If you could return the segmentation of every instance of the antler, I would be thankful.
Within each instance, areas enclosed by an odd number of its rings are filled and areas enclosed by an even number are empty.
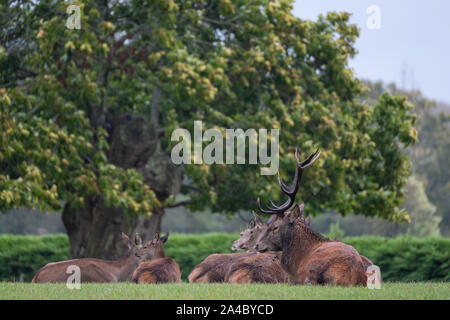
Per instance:
[[[316,160],[320,155],[319,148],[305,160],[301,162],[299,159],[299,153],[297,147],[295,153],[296,163],[296,168],[294,177],[292,185],[288,187],[282,180],[279,171],[278,174],[278,181],[282,192],[288,196],[288,200],[279,206],[275,205],[271,200],[270,202],[272,206],[267,208],[268,210],[261,207],[260,199],[258,196],[257,203],[259,211],[265,214],[274,214],[281,215],[287,210],[291,207],[295,200],[296,193],[298,192],[299,186],[300,181],[304,170],[310,167]]]

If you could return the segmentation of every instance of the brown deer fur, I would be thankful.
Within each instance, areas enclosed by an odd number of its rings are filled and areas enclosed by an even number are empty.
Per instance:
[[[188,277],[190,283],[205,283],[220,282],[224,282],[227,274],[228,274],[231,265],[240,258],[252,256],[257,254],[254,252],[241,252],[243,253],[219,254],[211,254],[206,258],[192,270]]]
[[[281,253],[277,252],[267,252],[251,256],[239,258],[237,261],[231,264],[230,269],[225,280],[230,283],[289,283],[289,274],[284,271],[280,264]]]
[[[254,249],[261,250],[282,250],[282,255],[281,262],[283,267],[288,273],[294,277],[294,283],[299,284],[323,284],[349,286],[352,285],[366,285],[367,278],[366,277],[364,263],[358,252],[351,246],[339,241],[333,241],[320,235],[317,231],[312,230],[302,215],[303,211],[303,205],[297,206],[292,211],[286,212],[282,220],[279,231],[270,226],[263,235],[261,234]]]
[[[162,245],[168,240],[169,232],[164,237],[160,238],[158,233],[155,238],[144,245],[144,248],[149,249],[146,258],[147,261],[141,263],[134,272],[132,277],[132,281],[138,283],[158,283],[181,282],[181,274],[179,266],[173,259],[166,257]]]
[[[234,242],[233,248],[244,249],[255,249],[256,240],[259,239],[260,235],[265,232],[269,227],[273,230],[278,230],[282,223],[283,218],[278,216],[274,214],[266,223],[254,213],[253,214],[258,218],[259,224],[258,222],[259,227],[255,229],[255,224],[250,224],[248,229],[244,230],[241,234],[240,238]],[[373,262],[365,256],[360,255],[365,271],[369,266],[373,265]],[[310,218],[308,217],[305,221],[308,226],[310,226]],[[237,264],[232,267],[235,269],[239,269]],[[237,260],[242,264],[243,258]],[[261,243],[260,246],[261,248],[256,248],[261,250],[262,248]],[[335,241],[339,241],[337,238]]]
[[[74,259],[65,261],[50,263],[41,268],[32,279],[32,283],[61,282],[66,282],[70,274],[66,273],[69,266],[74,265],[80,267],[81,282],[114,282],[129,281],[134,270],[142,259],[144,254],[141,248],[141,241],[138,235],[135,236],[135,243],[132,243],[126,235],[122,233],[122,236],[127,243],[129,248],[127,255],[123,259],[116,261],[112,261],[90,258]]]
[[[201,263],[194,268],[189,276],[189,282],[204,282],[202,283],[215,282],[252,283],[252,282],[273,283],[285,282],[288,281],[288,274],[281,268],[280,261],[280,254],[276,253],[257,254],[254,252],[244,252],[246,253],[222,254],[213,254],[209,256]],[[254,218],[250,222],[248,228],[241,233],[240,238],[233,243],[232,250],[244,250],[252,248],[258,236],[267,226],[257,214],[253,212]],[[270,221],[277,218],[275,214]]]
[[[259,197],[257,201],[258,209],[265,214],[275,214],[280,218],[275,220],[261,233],[256,242],[255,249],[259,251],[274,250],[282,250],[281,262],[284,269],[294,278],[294,282],[298,284],[324,284],[348,286],[353,285],[366,285],[367,281],[365,265],[371,262],[367,259],[363,260],[357,251],[351,246],[339,241],[333,241],[322,236],[311,228],[309,219],[303,219],[303,211],[304,205],[295,206],[293,210],[288,211],[294,203],[301,179],[305,170],[313,165],[320,155],[319,149],[315,151],[305,161],[300,161],[298,149],[295,151],[296,167],[293,182],[290,186],[286,185],[278,173],[278,180],[281,191],[289,198],[280,205],[276,205],[272,202],[271,208],[263,209]]]

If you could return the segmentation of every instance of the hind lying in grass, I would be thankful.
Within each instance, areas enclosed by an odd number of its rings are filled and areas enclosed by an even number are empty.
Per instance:
[[[181,282],[181,274],[179,266],[174,260],[165,256],[163,245],[168,239],[169,233],[160,238],[159,234],[157,233],[152,241],[148,241],[143,247],[146,251],[146,255],[145,260],[149,260],[140,264],[134,272],[132,278],[132,282],[139,283],[151,283],[153,284],[158,283]]]
[[[192,270],[188,278],[190,283],[211,283],[218,282],[241,283],[285,283],[289,282],[289,276],[282,268],[280,262],[280,253],[276,252],[261,254],[249,251],[249,252],[234,253],[228,254],[213,254],[209,256]],[[233,243],[232,250],[244,250],[252,246],[257,234],[266,226],[259,216],[254,213],[254,217],[250,222],[248,228],[240,234],[240,238]]]
[[[39,270],[32,279],[32,283],[61,282],[66,282],[70,275],[71,267],[78,267],[80,272],[81,283],[92,282],[118,282],[129,281],[133,272],[140,262],[143,261],[146,254],[146,249],[142,248],[142,240],[137,233],[133,242],[122,232],[122,237],[126,242],[129,249],[126,255],[123,259],[115,261],[110,261],[91,258],[87,258],[75,259],[57,262],[49,263]]]

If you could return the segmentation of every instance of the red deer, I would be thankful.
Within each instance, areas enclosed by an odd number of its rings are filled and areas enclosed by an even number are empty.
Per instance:
[[[289,278],[288,274],[281,268],[280,261],[280,253],[274,253],[256,254],[255,252],[244,252],[246,253],[224,254],[214,254],[207,257],[203,262],[196,266],[189,276],[189,282],[220,282],[243,283],[274,283],[287,282]],[[253,248],[254,242],[261,230],[267,226],[257,214],[253,212],[254,217],[250,222],[248,228],[240,234],[240,238],[233,243],[232,250],[243,250]]]
[[[240,252],[242,253],[219,254],[211,254],[206,258],[192,270],[188,277],[189,283],[206,283],[225,282],[226,275],[228,274],[231,265],[240,258],[252,256],[258,254],[255,252]]]
[[[247,257],[243,257],[231,264],[228,274],[226,276],[225,281],[231,283],[288,283],[290,279],[289,274],[285,272],[281,266],[280,260],[281,256],[281,252],[266,252]]]
[[[254,211],[252,213],[254,218],[250,221],[247,229],[240,233],[240,237],[235,241],[233,243],[231,248],[233,251],[246,250],[252,250],[256,240],[257,236],[261,233],[263,229],[267,228],[267,224],[272,220],[277,218],[276,214],[272,216],[266,224]]]
[[[351,246],[339,241],[333,241],[322,236],[311,228],[308,221],[303,216],[304,204],[296,205],[293,210],[287,211],[294,203],[300,180],[305,169],[311,166],[320,155],[318,150],[312,154],[304,161],[300,162],[298,156],[298,149],[295,154],[296,162],[296,169],[292,186],[286,186],[278,173],[279,184],[282,191],[288,196],[288,200],[279,206],[273,205],[268,209],[262,209],[259,197],[257,201],[259,210],[265,214],[276,214],[280,219],[274,220],[271,224],[257,239],[255,249],[262,252],[269,250],[282,250],[281,262],[284,269],[292,276],[295,284],[317,284],[349,286],[354,285],[366,285],[367,279],[365,272],[364,263],[358,252]]]
[[[265,223],[261,221],[259,225],[259,228],[255,229],[251,233],[248,228],[242,233],[240,238],[234,242],[232,249],[235,250],[247,250],[254,249],[254,245],[255,245],[258,238],[263,233],[264,233],[270,225],[273,229],[278,230],[282,222],[282,218],[277,216],[278,215],[273,214],[269,220]],[[374,263],[371,260],[364,256],[360,255],[364,266],[364,270],[368,270],[366,269]],[[305,219],[307,225],[310,226],[311,222],[310,216]],[[335,241],[339,241],[336,237]]]
[[[241,258],[255,255],[257,252],[240,252],[242,253],[219,254],[212,254],[207,257],[191,271],[188,277],[189,282],[194,283],[194,282],[199,283],[224,282],[231,266],[235,261]],[[255,240],[256,238],[252,234],[258,234],[256,231],[263,223],[260,217],[254,213],[254,218],[250,221],[247,229],[241,233],[240,238],[233,243],[232,250],[237,250],[244,249],[240,247],[240,242],[250,243],[251,239]],[[253,247],[254,242],[251,242],[251,246]]]
[[[167,240],[169,236],[169,232],[161,239],[158,232],[152,241],[148,241],[143,247],[146,251],[145,261],[140,264],[134,272],[132,277],[132,281],[138,283],[158,283],[181,282],[181,274],[179,266],[174,260],[165,256],[163,245]]]
[[[123,259],[116,261],[110,261],[92,258],[84,258],[50,263],[41,268],[32,279],[32,283],[61,282],[66,282],[70,274],[66,273],[68,267],[74,265],[80,268],[81,282],[118,282],[129,281],[133,272],[142,260],[145,253],[142,249],[142,240],[138,234],[135,235],[134,243],[122,232],[122,237],[126,242],[129,249],[126,255]]]

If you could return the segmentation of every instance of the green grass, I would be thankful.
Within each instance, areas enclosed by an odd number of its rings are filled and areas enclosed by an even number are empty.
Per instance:
[[[186,283],[174,284],[147,285],[143,284],[138,285],[130,283],[108,284],[82,284],[79,290],[69,290],[65,284],[46,284],[12,283],[2,282],[0,286],[0,299],[86,299],[90,300],[99,299],[193,299],[233,300],[244,299],[271,299],[275,300],[294,299],[367,299],[371,300],[378,299],[387,300],[396,299],[450,299],[450,282],[436,283],[383,283],[379,290],[362,287],[338,287],[304,286],[265,284],[237,285],[229,284],[190,284]]]

